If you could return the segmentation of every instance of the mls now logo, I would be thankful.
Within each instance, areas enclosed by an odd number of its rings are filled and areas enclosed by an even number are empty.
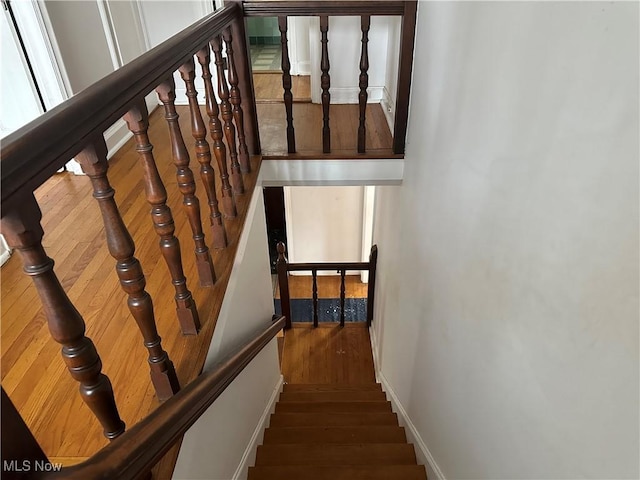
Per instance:
[[[17,460],[9,460],[11,461],[3,460],[3,471],[8,472],[28,472],[32,471],[37,472],[50,472],[59,471],[63,468],[61,463],[53,463],[42,460],[37,460],[33,461],[29,460],[25,460],[21,461]]]

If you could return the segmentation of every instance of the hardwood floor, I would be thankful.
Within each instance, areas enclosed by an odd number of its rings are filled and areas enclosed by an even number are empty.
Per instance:
[[[293,116],[296,139],[297,154],[287,155],[287,149],[285,108],[283,104],[266,104],[257,104],[257,111],[263,156],[269,158],[355,158],[363,157],[357,154],[357,134],[359,122],[359,107],[355,104],[342,105],[336,104],[330,106],[330,120],[332,155],[322,155],[322,104],[299,103],[293,104]],[[380,104],[368,104],[366,120],[366,139],[367,157],[382,158],[397,158],[392,152],[392,136]]]
[[[259,103],[284,103],[283,97],[282,73],[254,73],[253,78],[256,102]],[[292,94],[294,103],[311,102],[310,76],[292,76]]]
[[[136,325],[130,314],[114,268],[115,262],[106,249],[102,219],[87,177],[58,173],[36,191],[43,214],[44,244],[47,254],[56,261],[55,271],[69,297],[85,319],[87,336],[93,340],[102,359],[103,371],[111,380],[121,417],[131,427],[159,405],[149,378],[147,353]],[[150,136],[159,170],[168,191],[168,203],[174,215],[177,236],[180,240],[186,277],[199,311],[202,329],[198,336],[182,336],[176,316],[173,289],[167,268],[158,249],[158,238],[153,230],[135,146],[131,140],[110,160],[109,178],[116,192],[116,202],[136,244],[136,257],[140,260],[146,276],[147,290],[153,299],[158,330],[183,386],[200,374],[217,318],[260,165],[260,157],[252,158],[253,172],[245,177],[246,194],[237,196],[238,217],[224,220],[230,244],[225,250],[211,250],[218,280],[213,288],[201,288],[198,283],[190,227],[182,208],[182,196],[178,191],[167,131],[161,108],[151,114]],[[98,422],[78,395],[78,385],[69,375],[60,356],[60,346],[51,339],[39,299],[30,279],[22,273],[22,262],[17,253],[2,267],[0,356],[2,385],[47,455],[66,464],[74,464],[95,453],[107,443]],[[294,111],[299,150],[321,159],[321,106],[297,102]],[[258,104],[261,139],[266,152],[286,151],[283,105]],[[338,155],[347,148],[355,149],[358,118],[357,105],[331,105],[334,152]],[[371,105],[367,112],[369,151],[390,158],[391,136],[379,105]],[[182,131],[190,151],[204,226],[208,226],[208,208],[195,157],[187,107],[178,107]],[[348,333],[328,333],[323,343],[335,351],[350,351]],[[163,479],[172,468],[178,448],[177,444],[155,470],[161,470]],[[337,370],[348,380],[353,376],[341,367]],[[209,245],[212,236],[207,228]],[[365,362],[361,357],[354,362]]]
[[[150,380],[146,350],[142,344],[142,338],[127,308],[125,293],[121,290],[114,268],[115,262],[106,249],[102,220],[87,177],[62,173],[54,176],[35,192],[43,211],[44,245],[47,252],[56,262],[55,271],[70,298],[85,319],[87,336],[92,338],[102,359],[104,373],[110,377],[121,417],[131,427],[158,406]],[[168,191],[168,203],[174,215],[177,236],[180,240],[186,277],[199,311],[202,329],[198,336],[182,336],[176,316],[173,289],[167,267],[158,250],[158,238],[153,230],[133,142],[129,141],[110,161],[109,177],[116,191],[116,200],[136,245],[136,253],[146,274],[147,290],[153,298],[158,329],[165,349],[174,363],[181,385],[185,385],[199,374],[203,365],[227,283],[259,167],[259,156],[252,159],[253,172],[244,178],[247,193],[236,197],[239,215],[234,219],[224,219],[230,244],[226,249],[211,251],[218,279],[214,287],[201,288],[198,283],[190,228],[182,208],[182,197],[177,188],[166,124],[160,107],[151,116],[150,136],[159,170]],[[97,421],[80,398],[77,384],[69,375],[60,356],[60,346],[51,339],[40,303],[30,278],[23,274],[20,254],[16,254],[2,267],[1,304],[1,367],[2,385],[47,455],[66,464],[76,463],[96,452],[107,443]],[[206,196],[197,171],[187,107],[178,107],[183,135],[190,150],[205,229],[209,224]],[[210,230],[206,229],[207,241],[211,242]]]
[[[281,367],[285,382],[292,384],[360,384],[375,383],[375,377],[369,333],[366,323],[351,323],[341,327],[336,323],[321,323],[316,329],[310,324],[294,323],[292,328],[285,333]]]

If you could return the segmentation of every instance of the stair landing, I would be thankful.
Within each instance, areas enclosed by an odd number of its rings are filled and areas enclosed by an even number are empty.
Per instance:
[[[380,384],[376,383],[368,329],[364,323],[347,324],[342,329],[338,324],[326,323],[314,329],[311,324],[294,324],[292,329],[286,332],[283,351],[282,370],[286,382],[263,438],[263,444],[258,447],[255,465],[249,469],[248,480],[304,479],[309,480],[426,480],[425,467],[417,464],[413,445],[407,443],[404,428],[399,426],[397,417]]]
[[[285,333],[281,367],[285,382],[291,384],[375,384],[375,375],[369,333],[365,322],[347,323],[341,328],[338,323],[319,323],[318,328],[313,328],[312,323],[293,323],[293,328]]]

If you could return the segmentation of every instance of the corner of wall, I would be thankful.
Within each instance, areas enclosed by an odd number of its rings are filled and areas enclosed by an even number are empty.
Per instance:
[[[281,374],[275,386],[267,404],[254,431],[237,468],[231,480],[245,480],[248,476],[248,468],[253,462],[254,464],[258,445],[263,441],[264,431],[267,427],[272,413],[274,413],[276,404],[283,387],[284,379]]]
[[[407,437],[407,441],[413,444],[415,450],[418,463],[425,465],[427,472],[427,477],[432,480],[447,480],[408,414],[385,375],[381,370],[379,351],[379,344],[377,338],[375,328],[369,328],[375,374],[376,380],[381,384],[383,389],[388,395],[392,405],[393,411],[397,413],[400,426],[404,427]]]

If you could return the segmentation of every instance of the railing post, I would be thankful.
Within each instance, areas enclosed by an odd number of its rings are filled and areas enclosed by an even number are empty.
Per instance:
[[[231,33],[233,36],[233,41],[236,45],[235,50],[240,53],[236,57],[236,65],[238,77],[240,93],[242,100],[242,107],[244,114],[244,122],[245,138],[248,150],[250,155],[257,155],[261,153],[255,97],[250,59],[250,52],[243,11],[243,4],[242,0],[226,0],[225,3],[238,3],[240,13],[237,19],[231,23]]]
[[[375,294],[376,271],[377,265],[377,260],[378,252],[377,245],[372,245],[369,260],[369,276],[368,283],[367,306],[367,325],[370,327],[373,319],[373,313]]]
[[[319,319],[318,312],[318,296],[317,273],[317,269],[312,269],[312,292],[313,314],[313,322],[314,328],[318,326]]]
[[[281,34],[281,57],[282,79],[283,88],[284,92],[283,96],[287,122],[287,143],[288,153],[296,153],[295,138],[295,132],[293,122],[293,108],[292,81],[290,73],[291,66],[289,57],[287,33],[287,16],[280,16],[278,19],[279,30]]]
[[[229,100],[230,96],[229,89],[225,72],[225,62],[222,53],[222,40],[221,36],[214,36],[210,42],[211,47],[214,53],[215,63],[217,71],[218,95],[220,99],[220,111],[223,121],[223,128],[230,158],[230,177],[234,195],[244,193],[244,184],[238,157],[236,142],[236,130],[233,121],[233,117],[232,106]]]
[[[359,86],[360,90],[359,97],[359,113],[358,144],[357,149],[358,153],[365,153],[366,147],[366,117],[368,78],[369,61],[368,50],[368,34],[370,27],[370,15],[363,15],[361,18],[361,29],[362,30],[360,67]]]
[[[230,102],[232,106],[232,112],[238,136],[238,158],[242,173],[250,173],[251,169],[250,160],[246,143],[244,123],[244,114],[242,104],[242,99],[238,84],[239,83],[235,57],[233,50],[233,39],[231,27],[227,27],[222,34],[225,44],[228,67],[228,78],[230,89]]]
[[[340,272],[341,276],[340,293],[340,326],[344,328],[345,320],[345,305],[346,289],[345,282],[346,270],[341,268]]]
[[[330,105],[330,64],[328,50],[328,35],[329,23],[328,16],[324,15],[320,17],[321,43],[321,78],[323,121],[322,135],[323,153],[331,153],[331,141],[329,117]]]
[[[1,449],[1,456],[0,461],[3,467],[3,471],[7,478],[16,479],[26,479],[31,477],[30,468],[25,470],[22,474],[14,468],[10,474],[6,466],[16,465],[20,468],[26,465],[33,467],[36,462],[48,463],[47,457],[2,387],[1,391],[1,401],[0,406],[1,418],[0,427],[3,441],[0,443]]]
[[[401,40],[399,56],[399,70],[397,86],[396,109],[394,124],[393,141],[393,152],[396,154],[404,154],[407,129],[413,57],[415,35],[417,4],[417,0],[404,1],[404,12],[402,17]]]
[[[51,335],[55,341],[62,345],[62,356],[72,377],[80,383],[80,393],[83,399],[103,426],[105,436],[111,440],[124,433],[125,426],[118,413],[110,380],[101,372],[102,366],[101,360],[91,339],[85,336],[85,322],[66,294],[53,270],[54,261],[47,256],[42,244],[44,232],[40,223],[42,214],[34,196],[30,193],[24,197],[19,204],[16,200],[15,207],[4,214],[2,221],[2,231],[11,247],[16,249],[20,252],[24,266],[24,272],[31,277],[41,301]]]
[[[278,258],[276,265],[278,275],[282,315],[286,317],[285,329],[290,329],[292,325],[290,298],[288,280],[287,260],[285,256],[286,248],[285,244],[283,242],[279,242],[277,246]]]
[[[75,157],[81,164],[83,171],[89,176],[94,192],[93,196],[97,200],[103,220],[108,250],[110,254],[116,261],[116,270],[122,289],[128,296],[128,307],[143,337],[143,342],[148,352],[148,360],[151,378],[158,400],[164,401],[179,391],[180,387],[174,366],[167,353],[163,348],[157,330],[151,297],[145,289],[146,281],[140,262],[135,256],[135,245],[126,227],[114,198],[115,192],[111,186],[108,177],[107,149],[104,139],[101,135]]]
[[[210,68],[210,54],[209,45],[207,45],[197,52],[196,56],[202,69],[202,76],[205,87],[205,95],[206,109],[209,120],[209,131],[212,141],[212,146],[218,167],[221,184],[223,209],[224,213],[227,218],[235,218],[237,215],[237,210],[230,183],[227,166],[227,153],[225,145],[223,141],[223,130],[221,122],[219,118],[219,108],[215,97]]]
[[[216,280],[215,271],[209,249],[206,243],[201,220],[200,202],[196,195],[196,186],[193,172],[190,167],[190,159],[179,124],[179,117],[175,105],[175,84],[172,76],[155,88],[160,100],[163,104],[171,141],[173,162],[176,168],[177,185],[183,197],[183,204],[192,232],[195,248],[196,265],[201,286],[205,287],[214,285]]]
[[[206,139],[207,130],[200,109],[197,98],[198,93],[195,87],[195,62],[191,56],[179,70],[182,77],[185,82],[191,117],[191,123],[192,135],[195,140],[195,147],[196,157],[200,165],[200,174],[207,195],[210,214],[210,221],[213,237],[213,247],[218,249],[226,247],[228,242],[226,231],[218,204],[216,190],[215,171],[211,164],[212,157],[209,144]]]
[[[200,324],[195,302],[190,291],[188,290],[182,264],[180,245],[175,233],[175,226],[171,211],[167,204],[167,192],[161,178],[152,152],[153,148],[148,136],[148,113],[145,103],[141,103],[132,107],[124,117],[129,129],[134,135],[140,164],[144,172],[146,198],[151,208],[151,215],[155,230],[160,239],[159,243],[161,252],[170,272],[175,291],[175,301],[178,318],[183,334],[197,334]]]

